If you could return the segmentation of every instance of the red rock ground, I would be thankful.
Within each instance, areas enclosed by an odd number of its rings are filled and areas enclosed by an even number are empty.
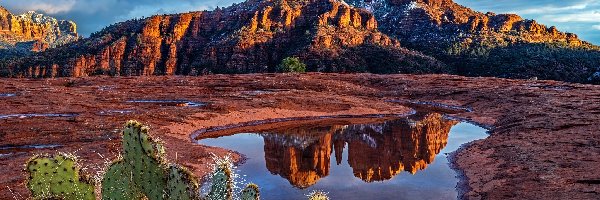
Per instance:
[[[21,199],[29,196],[24,179],[23,164],[33,153],[75,152],[87,168],[86,172],[92,174],[103,168],[105,162],[114,158],[119,152],[119,129],[127,119],[136,119],[150,126],[152,134],[165,141],[170,160],[189,166],[199,177],[207,173],[211,154],[226,155],[232,151],[191,144],[189,134],[198,129],[258,120],[278,118],[346,114],[355,115],[381,113],[407,113],[411,109],[385,100],[404,100],[433,102],[474,108],[472,112],[455,115],[492,128],[491,136],[484,140],[476,141],[453,156],[454,165],[464,175],[459,187],[467,199],[600,199],[600,133],[597,124],[600,117],[600,87],[549,81],[529,81],[488,78],[472,78],[444,75],[422,75],[323,74],[311,73],[302,75],[290,74],[216,75],[197,77],[152,77],[120,78],[98,77],[33,80],[23,79],[0,79],[0,93],[17,93],[16,97],[0,97],[0,114],[47,113],[78,113],[78,117],[46,118],[18,118],[0,119],[0,147],[42,144],[59,144],[64,146],[52,149],[0,150],[2,154],[13,153],[0,159],[0,199]],[[207,107],[184,107],[169,105],[130,103],[125,101],[144,99],[181,99],[210,102]],[[116,113],[102,114],[111,110],[132,110],[133,113],[122,114]],[[239,160],[239,155],[233,153],[234,159]]]

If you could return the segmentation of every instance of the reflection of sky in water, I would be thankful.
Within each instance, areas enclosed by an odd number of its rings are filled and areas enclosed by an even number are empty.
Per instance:
[[[36,144],[38,145],[34,145],[14,146],[0,146],[0,158],[9,157],[15,155],[16,153],[29,152],[38,149],[52,149],[60,147],[62,147],[62,145],[56,144]]]
[[[157,104],[161,104],[178,106],[195,107],[205,106],[206,104],[201,102],[197,102],[185,100],[130,100],[125,102],[130,103],[140,103]]]
[[[54,114],[14,114],[0,115],[0,119],[19,118],[25,118],[42,117],[75,117],[79,115],[77,114],[56,114],[52,113]]]
[[[468,123],[459,123],[451,128],[446,147],[436,156],[434,161],[425,168],[413,175],[405,171],[386,181],[368,183],[354,176],[353,171],[348,162],[348,145],[345,146],[343,153],[343,161],[338,166],[333,151],[330,161],[331,168],[328,175],[319,179],[317,183],[303,190],[292,186],[289,181],[279,175],[271,174],[265,164],[264,140],[260,135],[245,133],[213,139],[204,139],[199,141],[200,144],[222,147],[240,152],[248,156],[246,163],[238,167],[239,173],[245,176],[246,182],[254,182],[260,186],[262,199],[306,199],[305,195],[314,190],[322,190],[328,192],[331,199],[455,199],[457,195],[456,186],[458,179],[454,178],[457,174],[449,167],[446,153],[456,151],[462,144],[487,137],[486,130]]]
[[[10,93],[0,93],[0,97],[12,97],[16,96],[16,94]]]

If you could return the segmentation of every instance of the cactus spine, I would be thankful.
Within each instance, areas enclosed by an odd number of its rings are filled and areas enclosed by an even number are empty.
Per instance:
[[[96,184],[89,178],[81,175],[80,169],[74,156],[60,153],[53,157],[45,156],[34,156],[26,164],[26,170],[29,174],[27,185],[34,199],[54,199],[77,200],[90,200],[95,199],[94,189]]]

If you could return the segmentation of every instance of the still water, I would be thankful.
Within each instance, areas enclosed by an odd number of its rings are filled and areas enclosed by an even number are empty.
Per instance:
[[[447,154],[456,150],[463,144],[487,137],[486,129],[467,123],[450,120],[437,113],[418,113],[409,117],[399,118],[371,119],[335,119],[308,121],[300,121],[292,123],[272,124],[262,127],[248,127],[247,131],[229,132],[224,136],[213,138],[198,138],[196,143],[230,149],[244,154],[248,159],[236,169],[243,175],[246,182],[253,182],[261,186],[261,199],[306,199],[306,195],[315,190],[327,191],[332,199],[456,199],[458,193],[455,187],[458,182],[457,173],[449,167]]]

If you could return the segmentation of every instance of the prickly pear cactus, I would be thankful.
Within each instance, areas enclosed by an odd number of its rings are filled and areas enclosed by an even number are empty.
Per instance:
[[[260,194],[258,185],[251,183],[252,184],[248,184],[244,190],[242,190],[241,196],[241,200],[259,200],[260,198]]]
[[[310,195],[309,193],[309,200],[329,200],[329,196],[328,198],[327,193],[320,191],[313,191],[313,193],[312,191]]]
[[[214,173],[213,171],[212,180],[212,185],[208,197],[209,200],[228,200],[232,199],[233,181],[231,177],[231,172],[232,174],[231,168],[229,163],[221,163],[216,166]]]
[[[169,199],[186,200],[195,200],[199,199],[199,187],[197,182],[194,176],[186,169],[180,166],[175,165],[171,165],[169,169],[169,175],[167,183],[167,192],[169,195]]]
[[[198,187],[194,177],[188,171],[176,166],[169,167],[165,157],[165,151],[160,141],[153,139],[148,133],[148,128],[136,121],[130,121],[125,124],[122,143],[123,158],[113,162],[105,174],[102,185],[103,199],[119,200],[140,199],[158,200],[169,199],[197,199],[198,195],[197,191]]]
[[[34,199],[53,199],[76,200],[91,200],[95,199],[94,188],[94,182],[90,179],[80,174],[80,169],[77,165],[75,157],[67,154],[58,154],[53,157],[45,156],[34,156],[26,164],[26,170],[29,174],[27,185],[31,192]]]

